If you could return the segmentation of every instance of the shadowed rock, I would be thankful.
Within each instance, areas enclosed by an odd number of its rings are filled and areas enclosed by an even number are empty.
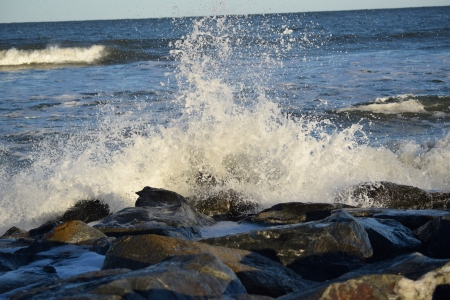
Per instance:
[[[177,257],[143,269],[128,272],[124,270],[103,270],[98,272],[85,274],[40,287],[17,293],[10,299],[28,299],[32,298],[45,299],[57,299],[67,297],[74,299],[196,299],[203,299],[222,295],[243,294],[247,292],[235,274],[216,257],[210,254],[202,254]]]
[[[246,233],[206,239],[201,241],[213,245],[247,250],[256,252],[281,263],[291,268],[307,280],[322,281],[337,277],[351,270],[362,266],[362,261],[372,256],[372,248],[366,232],[360,224],[351,216],[343,211],[339,211],[331,216],[321,221],[304,223],[292,225],[276,226],[261,230],[257,230]]]
[[[76,202],[73,207],[69,208],[62,216],[58,218],[58,220],[64,222],[68,221],[77,220],[81,221],[85,223],[88,223],[99,220],[110,215],[109,205],[101,200],[95,199],[97,200],[81,200]]]
[[[294,224],[304,222],[320,220],[330,216],[333,210],[345,208],[350,208],[353,206],[339,203],[312,203],[291,202],[287,203],[283,203],[277,204],[256,214],[244,220],[246,221],[278,225],[285,224]]]
[[[450,214],[430,221],[424,225],[414,231],[417,238],[423,242],[422,252],[426,255],[435,258],[450,258]]]
[[[280,264],[273,261],[265,257],[249,251],[212,246],[206,244],[155,235],[140,235],[142,236],[125,237],[117,240],[108,252],[103,265],[102,269],[121,268],[125,267],[133,269],[140,269],[160,262],[172,256],[176,256],[188,254],[210,253],[217,256],[222,262],[233,270],[241,281],[249,293],[276,297],[304,288],[315,283],[303,279],[296,273]]]

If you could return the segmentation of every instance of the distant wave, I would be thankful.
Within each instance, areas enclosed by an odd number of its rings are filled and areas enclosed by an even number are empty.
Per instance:
[[[15,66],[37,64],[93,64],[107,56],[108,54],[105,46],[99,45],[94,45],[90,47],[77,47],[61,48],[57,46],[52,46],[45,49],[35,50],[20,50],[13,48],[6,50],[0,51],[0,66]]]
[[[339,113],[346,112],[366,112],[391,115],[392,114],[429,114],[442,115],[450,113],[450,97],[446,96],[426,96],[404,95],[397,95],[399,96],[378,98],[374,101],[369,103],[364,103],[353,106],[352,107],[342,108],[338,110]]]

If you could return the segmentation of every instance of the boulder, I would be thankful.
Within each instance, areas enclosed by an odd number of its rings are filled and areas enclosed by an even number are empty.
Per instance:
[[[450,258],[450,214],[442,217],[435,219],[418,228],[414,232],[417,238],[423,242],[422,252],[426,255],[435,258]]]
[[[364,206],[406,209],[445,209],[450,208],[448,204],[450,200],[450,193],[429,193],[416,187],[381,181],[382,182],[364,183],[345,189],[338,194],[335,200],[341,203],[355,203],[359,206]]]
[[[124,270],[104,270],[67,279],[39,287],[16,293],[9,299],[28,299],[32,298],[51,299],[69,297],[73,299],[159,299],[203,299],[223,295],[243,294],[247,292],[235,274],[216,257],[210,254],[203,253],[201,254],[180,256],[143,269],[128,272]]]
[[[48,232],[42,237],[42,242],[58,243],[69,244],[80,244],[106,237],[103,233],[96,229],[91,227],[83,222],[81,221],[75,220],[73,221],[69,221],[59,225]]]
[[[368,236],[365,230],[354,218],[344,211],[339,211],[321,221],[271,227],[263,230],[257,230],[246,233],[206,239],[200,241],[213,245],[248,250],[258,253],[279,262],[295,271],[305,279],[317,281],[322,281],[335,278],[353,269],[361,267],[364,260],[372,256],[373,252]]]
[[[283,203],[277,204],[267,209],[263,210],[255,215],[244,220],[248,222],[254,222],[277,225],[286,224],[294,224],[304,222],[319,220],[323,219],[331,215],[332,211],[344,208],[350,208],[353,206],[339,203],[312,203],[291,202],[287,203]]]
[[[0,293],[0,298],[4,299],[8,298],[4,295],[1,295],[2,294],[9,292],[15,289],[30,285],[43,284],[51,282],[59,279],[56,271],[54,267],[50,266],[45,266],[43,267],[37,267],[22,269],[20,269],[0,275]]]
[[[87,223],[103,219],[112,213],[110,213],[109,205],[101,200],[96,199],[94,200],[81,200],[76,202],[73,207],[69,208],[63,215],[57,218],[59,221],[64,222],[68,221],[77,220]]]
[[[245,196],[231,189],[227,191],[220,191],[216,193],[191,197],[187,200],[193,204],[198,211],[217,220],[238,220],[247,214],[254,213],[260,209],[260,204],[245,199]]]
[[[190,241],[155,235],[139,235],[141,236],[124,237],[117,240],[106,255],[102,269],[123,268],[140,269],[160,262],[172,256],[176,256],[188,254],[210,253],[216,256],[226,265],[234,271],[248,292],[252,294],[265,295],[275,297],[283,295],[306,287],[316,283],[304,279],[288,268],[265,257],[249,251],[213,246],[197,242]]]
[[[405,227],[397,221],[389,219],[363,218],[359,218],[358,222],[363,226],[367,233],[371,244],[373,248],[373,256],[367,261],[370,262],[378,261],[394,257],[399,255],[416,251],[421,246],[421,242],[415,238],[411,230]]]

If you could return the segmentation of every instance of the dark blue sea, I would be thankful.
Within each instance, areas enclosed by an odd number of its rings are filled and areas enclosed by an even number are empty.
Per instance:
[[[115,211],[135,204],[136,192],[147,186],[169,189],[186,196],[233,189],[264,206],[287,201],[332,202],[336,193],[344,188],[363,182],[389,181],[435,191],[450,191],[450,6],[424,8],[189,18],[0,24],[0,234],[12,226],[28,229],[63,211],[80,199],[103,199]]]

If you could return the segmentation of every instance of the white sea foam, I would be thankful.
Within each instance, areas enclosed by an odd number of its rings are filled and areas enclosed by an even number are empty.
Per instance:
[[[107,55],[105,46],[100,45],[94,45],[90,47],[79,47],[61,48],[57,46],[52,46],[45,49],[37,50],[19,50],[14,48],[0,51],[0,66],[14,66],[36,64],[66,64],[70,63],[89,64],[96,62]]]
[[[201,22],[195,24],[192,33],[183,40],[176,43],[176,50],[172,53],[180,59],[175,75],[180,82],[176,100],[183,109],[183,116],[164,127],[150,125],[145,116],[139,116],[139,109],[134,114],[116,115],[114,106],[105,105],[98,109],[111,109],[111,113],[99,121],[100,129],[96,131],[72,132],[66,137],[45,139],[34,151],[31,166],[21,170],[0,169],[2,198],[0,218],[0,233],[12,226],[27,228],[38,225],[50,215],[60,213],[78,200],[98,198],[105,200],[114,211],[134,204],[137,197],[135,193],[146,185],[173,190],[185,196],[203,192],[233,189],[264,206],[290,201],[332,202],[337,191],[360,182],[385,180],[432,190],[447,190],[450,184],[450,135],[439,141],[430,149],[413,142],[404,143],[396,153],[384,147],[369,146],[361,125],[357,124],[342,129],[328,121],[316,121],[304,118],[292,119],[282,114],[280,107],[265,96],[263,86],[253,87],[260,93],[257,101],[250,99],[235,104],[235,94],[243,95],[246,87],[239,84],[233,85],[226,81],[226,64],[232,52],[227,41],[227,28],[217,19],[218,35],[213,34],[208,27]],[[246,73],[253,78],[264,77],[263,68],[253,67]],[[202,51],[203,43],[210,45],[207,55]],[[207,184],[214,177],[217,185]]]
[[[396,97],[397,102],[387,102],[390,98],[385,97],[383,98],[377,98],[374,103],[369,104],[365,104],[347,108],[343,108],[337,111],[340,112],[346,112],[357,111],[370,112],[384,114],[391,114],[414,113],[425,114],[430,112],[425,110],[424,106],[421,102],[416,99],[411,99],[411,96],[407,95],[401,95]]]

